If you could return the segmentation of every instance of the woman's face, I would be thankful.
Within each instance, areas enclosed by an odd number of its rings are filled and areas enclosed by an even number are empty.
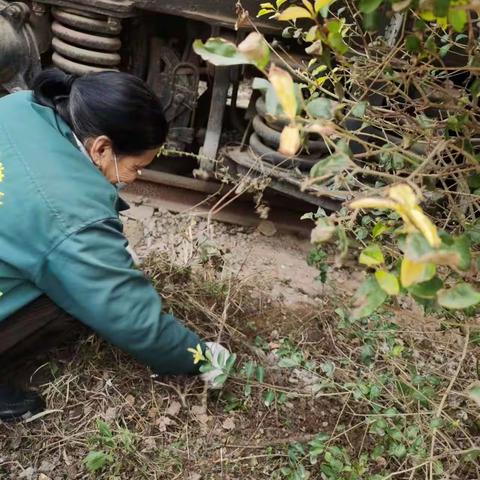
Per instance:
[[[115,155],[112,144],[109,138],[105,136],[101,136],[87,142],[86,148],[93,162],[98,168],[112,184],[123,183],[133,183],[141,173],[142,169],[148,166],[154,159],[158,152],[159,148],[147,150],[137,155],[125,155],[119,156]]]

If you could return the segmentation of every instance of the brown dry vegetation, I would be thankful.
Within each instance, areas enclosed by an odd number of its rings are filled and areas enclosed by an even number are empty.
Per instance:
[[[44,416],[28,423],[0,425],[0,479],[201,479],[321,478],[322,456],[311,466],[309,444],[320,432],[328,433],[327,447],[339,447],[360,475],[356,477],[343,473],[334,478],[386,478],[407,479],[442,478],[469,480],[480,478],[480,468],[476,459],[480,429],[478,408],[463,395],[466,388],[478,375],[479,340],[474,327],[446,327],[447,318],[435,319],[416,313],[398,315],[399,306],[365,322],[353,325],[341,318],[342,294],[324,300],[322,305],[285,306],[270,299],[257,283],[254,290],[238,278],[224,278],[222,257],[211,257],[198,268],[173,266],[165,256],[148,260],[145,266],[171,309],[208,339],[219,339],[238,354],[237,371],[221,392],[206,392],[200,380],[189,378],[151,378],[149,371],[93,336],[79,341],[76,345],[54,352],[33,377],[49,404]],[[406,446],[409,454],[394,456],[388,434],[375,434],[373,425],[380,418],[399,431],[399,443]],[[104,468],[89,474],[83,462],[90,451],[103,451],[110,457]],[[266,372],[248,380],[242,367],[250,360]],[[358,464],[363,455],[369,455],[368,470],[362,471]],[[371,454],[376,446],[384,444],[386,451],[374,458]],[[420,437],[420,453],[415,457],[412,445]],[[310,473],[293,476],[300,466]],[[98,421],[103,420],[109,431],[106,435]],[[395,415],[385,414],[387,408],[395,408]],[[432,420],[437,419],[436,430],[432,430]],[[415,426],[413,438],[407,430]]]

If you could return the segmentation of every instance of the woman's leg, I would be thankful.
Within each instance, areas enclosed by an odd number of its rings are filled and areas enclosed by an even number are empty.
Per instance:
[[[56,305],[47,296],[41,296],[4,321],[0,322],[0,420],[12,420],[19,419],[42,410],[44,403],[37,394],[12,387],[8,381],[9,375],[20,369],[24,370],[27,359],[46,352],[70,339],[77,338],[84,328],[74,319]]]
[[[63,343],[70,338],[78,336],[81,327],[78,322],[60,308],[46,296],[41,296],[12,315],[7,319],[0,322],[0,379],[5,376],[7,372],[14,370],[18,365],[23,366],[26,359],[45,352]]]

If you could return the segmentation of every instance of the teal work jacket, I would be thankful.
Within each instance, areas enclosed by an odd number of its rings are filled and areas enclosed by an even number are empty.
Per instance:
[[[198,336],[162,310],[162,301],[151,284],[133,264],[118,215],[119,198],[116,189],[77,147],[71,130],[53,110],[35,103],[31,92],[19,92],[0,98],[0,158],[5,174],[0,190],[4,194],[0,208],[0,292],[0,322],[44,293],[60,307],[113,344],[128,352],[158,373],[197,373],[188,349],[200,343]]]

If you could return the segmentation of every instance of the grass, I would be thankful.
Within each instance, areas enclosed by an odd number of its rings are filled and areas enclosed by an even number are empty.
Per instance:
[[[464,394],[469,385],[478,379],[479,338],[476,324],[453,326],[444,318],[419,317],[403,309],[391,309],[362,322],[350,322],[343,295],[325,299],[321,306],[301,305],[293,309],[270,301],[267,287],[249,285],[228,275],[220,258],[202,257],[187,267],[176,267],[165,257],[150,259],[144,266],[171,310],[207,339],[219,340],[239,355],[235,369],[222,392],[207,392],[197,378],[152,378],[148,370],[92,335],[71,347],[53,353],[35,376],[48,403],[48,412],[31,423],[0,425],[0,479],[33,478],[56,479],[268,479],[378,480],[383,479],[480,479],[480,408]]]

